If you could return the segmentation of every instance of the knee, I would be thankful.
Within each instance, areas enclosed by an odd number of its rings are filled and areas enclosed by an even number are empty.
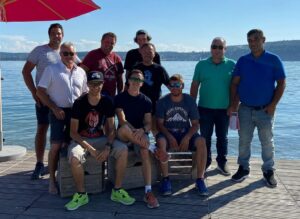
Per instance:
[[[130,132],[131,134],[131,130],[127,124],[122,125],[120,128],[119,128],[117,132],[118,134],[118,136],[125,136],[129,134]]]
[[[75,157],[73,155],[70,159],[70,165],[74,167],[80,165],[80,161]]]
[[[157,143],[157,147],[161,149],[166,149],[167,145],[167,142],[165,138],[158,138],[156,142]]]

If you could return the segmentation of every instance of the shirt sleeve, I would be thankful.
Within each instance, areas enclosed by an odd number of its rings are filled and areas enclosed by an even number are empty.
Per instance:
[[[51,83],[52,77],[52,71],[53,73],[51,66],[47,66],[49,67],[46,67],[38,84],[38,86],[44,88],[48,89]]]
[[[156,105],[156,112],[155,114],[156,118],[160,118],[163,119],[164,117],[164,107],[163,100],[161,99],[159,100],[158,101]]]
[[[124,70],[121,58],[119,57],[121,56],[116,55],[116,61],[117,73],[118,75],[122,75],[124,72]]]
[[[132,50],[128,51],[125,58],[124,69],[129,70],[131,70],[132,64],[131,51]]]
[[[71,117],[75,119],[78,119],[79,121],[80,115],[80,102],[79,100],[75,100],[75,101],[72,107],[72,112]]]
[[[36,65],[37,65],[39,58],[40,52],[39,54],[38,47],[37,47],[33,49],[29,54],[27,58],[27,62],[28,61]]]
[[[89,68],[89,70],[90,72],[93,68],[93,64],[94,60],[93,57],[93,53],[91,52],[89,52],[84,58],[82,61],[82,64]]]
[[[113,101],[111,99],[107,98],[106,100],[105,107],[106,105],[106,109],[105,116],[108,118],[114,117],[115,113],[114,104],[113,106]]]
[[[160,55],[156,52],[155,51],[155,56],[153,60],[154,62],[160,65],[161,65]]]
[[[200,67],[200,62],[198,62],[198,63],[195,67],[193,78],[193,82],[194,81],[200,82],[201,81],[200,78],[200,72],[201,74]]]

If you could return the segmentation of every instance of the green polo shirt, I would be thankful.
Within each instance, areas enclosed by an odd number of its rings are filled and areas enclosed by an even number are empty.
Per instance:
[[[225,109],[229,106],[230,86],[232,74],[233,69],[235,65],[235,61],[227,58],[224,58],[222,62],[218,64],[213,63],[211,56],[210,58],[203,60],[199,61],[196,66],[193,78],[193,81],[197,81],[200,85],[199,94],[199,99],[198,106],[213,109]]]

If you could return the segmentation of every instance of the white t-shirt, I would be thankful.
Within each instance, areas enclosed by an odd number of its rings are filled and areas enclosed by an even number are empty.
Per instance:
[[[62,62],[58,62],[60,63],[50,65],[46,67],[38,85],[38,86],[46,89],[48,94],[50,98],[58,107],[67,108],[71,107],[76,99],[84,93],[88,91],[86,74],[84,70],[78,66],[74,65],[73,69],[70,71]]]
[[[59,54],[59,50],[54,50],[47,44],[39,46],[38,46],[32,50],[30,54],[28,55],[27,60],[28,61],[36,65],[36,73],[35,82],[37,86],[43,73],[45,68],[49,65],[58,63],[61,59],[61,58]]]

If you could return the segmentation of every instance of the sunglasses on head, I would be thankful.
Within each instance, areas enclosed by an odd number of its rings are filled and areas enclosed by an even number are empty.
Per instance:
[[[225,47],[221,45],[217,46],[219,45],[213,45],[212,44],[211,49],[216,49],[223,50],[224,48]]]
[[[170,83],[169,86],[171,88],[179,88],[183,85],[179,82],[172,82],[174,83]]]
[[[144,82],[144,80],[136,77],[130,77],[129,80],[135,82],[139,82],[140,83]]]
[[[72,57],[76,54],[73,52],[62,52],[63,56],[68,57],[66,56],[70,56]]]

